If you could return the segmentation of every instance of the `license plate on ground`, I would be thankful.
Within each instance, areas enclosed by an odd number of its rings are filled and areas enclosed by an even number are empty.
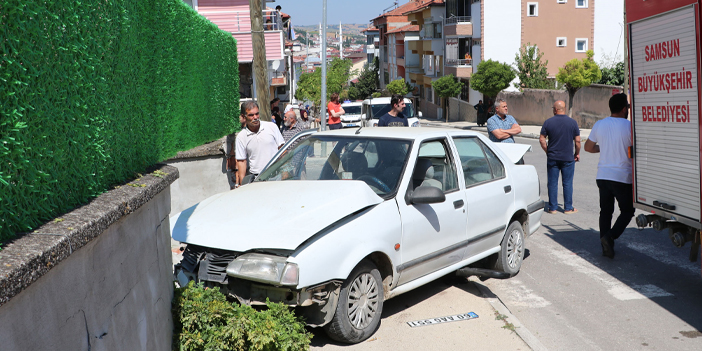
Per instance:
[[[466,320],[474,319],[480,317],[476,313],[472,312],[461,314],[443,317],[433,318],[414,321],[408,322],[406,323],[411,327],[418,327],[437,324]]]

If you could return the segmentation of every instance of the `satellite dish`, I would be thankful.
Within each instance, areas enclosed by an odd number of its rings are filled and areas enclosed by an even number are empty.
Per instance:
[[[282,61],[280,60],[273,60],[271,63],[271,67],[273,70],[277,70],[281,67]]]

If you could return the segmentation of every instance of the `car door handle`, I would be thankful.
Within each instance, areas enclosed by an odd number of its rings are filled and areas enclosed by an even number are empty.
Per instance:
[[[463,207],[464,203],[464,201],[462,200],[457,200],[453,202],[455,210],[456,209]]]
[[[504,187],[504,192],[507,193],[511,192],[512,189],[510,185],[508,185]]]

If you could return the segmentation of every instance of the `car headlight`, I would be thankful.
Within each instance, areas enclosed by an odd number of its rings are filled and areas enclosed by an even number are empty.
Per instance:
[[[417,122],[413,122],[411,126],[412,127],[419,127],[419,121],[415,121]]]
[[[226,271],[228,276],[269,284],[294,286],[298,285],[299,271],[297,264],[286,262],[287,258],[278,256],[269,255],[254,253],[240,255],[228,265]]]

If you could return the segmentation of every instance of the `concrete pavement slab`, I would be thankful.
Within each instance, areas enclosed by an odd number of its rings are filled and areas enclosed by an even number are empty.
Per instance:
[[[310,350],[462,350],[466,349],[489,350],[528,350],[533,349],[518,334],[521,325],[503,304],[499,313],[491,304],[488,297],[483,295],[485,291],[501,304],[476,278],[465,280],[448,276],[385,302],[381,323],[377,332],[366,341],[355,345],[340,344],[328,338],[322,329],[311,329],[314,335]],[[411,328],[406,322],[454,315],[474,311],[479,317],[474,319]]]

